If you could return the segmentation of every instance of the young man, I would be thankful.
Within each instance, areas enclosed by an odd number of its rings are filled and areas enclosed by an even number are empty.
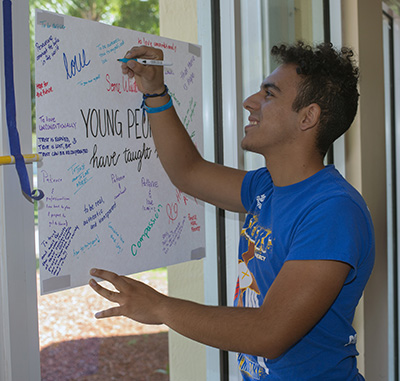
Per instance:
[[[164,92],[163,73],[161,68],[141,65],[132,60],[122,66],[123,73],[135,78],[142,93],[155,95],[146,99],[153,135],[161,161],[172,182],[184,192],[228,210],[248,213],[241,235],[237,286],[235,296],[235,307],[211,307],[165,296],[137,281],[95,268],[90,274],[112,282],[119,292],[109,291],[92,280],[90,284],[97,293],[120,305],[97,314],[97,318],[123,315],[146,324],[165,324],[181,334],[205,344],[238,353],[239,366],[244,380],[363,380],[356,366],[356,334],[351,325],[356,307],[372,270],[374,259],[374,237],[371,219],[363,199],[341,176],[333,166],[324,167],[323,158],[329,146],[350,127],[356,113],[358,98],[357,86],[358,70],[353,63],[351,50],[336,51],[327,43],[314,48],[298,43],[292,46],[273,47],[272,53],[282,64],[263,81],[259,91],[245,100],[244,107],[250,113],[241,148],[262,154],[266,161],[266,167],[248,173],[205,161],[197,152]],[[162,59],[162,51],[146,47],[134,47],[127,54],[128,58]]]

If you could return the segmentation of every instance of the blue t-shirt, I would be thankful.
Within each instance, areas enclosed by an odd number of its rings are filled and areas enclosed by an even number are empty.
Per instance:
[[[355,310],[373,268],[375,247],[372,221],[367,207],[362,197],[339,173],[333,166],[328,166],[302,182],[284,187],[275,187],[268,170],[264,168],[246,174],[242,187],[242,202],[248,213],[241,234],[239,249],[238,280],[235,295],[235,306],[260,307],[269,288],[286,260],[335,260],[347,263],[352,267],[339,295],[329,310],[312,330],[277,359],[270,359],[238,353],[238,363],[244,380],[351,380],[363,380],[357,369],[356,333],[352,326]]]

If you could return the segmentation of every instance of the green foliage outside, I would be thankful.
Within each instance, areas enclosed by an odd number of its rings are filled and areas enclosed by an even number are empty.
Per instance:
[[[399,17],[400,13],[400,0],[384,0],[384,4],[385,2]]]
[[[35,82],[34,78],[35,62],[34,40],[35,12],[36,8],[44,10],[105,23],[111,25],[139,31],[147,33],[159,35],[159,0],[30,0],[30,30],[31,42],[30,46],[31,60],[31,83],[32,105],[32,130],[36,131],[35,98]]]
[[[105,23],[111,25],[139,31],[152,34],[159,35],[159,0],[29,0],[30,12],[30,53],[31,61],[30,65],[31,75],[31,111],[32,117],[33,147],[33,152],[36,152],[36,119],[35,96],[35,48],[34,44],[35,38],[35,8],[39,9]],[[35,204],[35,224],[37,224],[37,201]]]

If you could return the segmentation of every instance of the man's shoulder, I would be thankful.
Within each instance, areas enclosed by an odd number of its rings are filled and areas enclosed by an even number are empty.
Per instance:
[[[349,182],[332,166],[328,169],[325,184],[322,184],[326,189],[325,195],[324,196],[328,199],[337,199],[340,203],[344,204],[349,203],[353,203],[357,205],[360,209],[369,211],[368,210],[366,203],[363,197],[359,191]]]

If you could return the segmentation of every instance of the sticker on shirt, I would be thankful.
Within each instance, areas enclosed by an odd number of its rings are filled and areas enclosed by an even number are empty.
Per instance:
[[[244,380],[249,380],[247,379],[256,380],[260,380],[265,376],[269,374],[269,370],[265,364],[265,359],[259,358],[259,363],[256,363],[250,359],[247,355],[240,353],[237,356],[239,368]]]
[[[245,223],[241,231],[241,235],[245,237],[248,243],[248,249],[247,253],[243,253],[242,257],[245,262],[249,262],[244,259],[244,256],[251,256],[250,259],[254,257],[263,261],[265,261],[267,254],[272,252],[273,243],[272,238],[272,233],[271,229],[265,228],[258,224],[258,217],[252,214]]]
[[[255,259],[265,261],[266,257],[268,251],[272,250],[272,233],[270,229],[266,229],[258,225],[258,220],[257,216],[249,216],[249,217],[242,229],[241,234],[245,239],[247,243],[247,250],[242,253],[238,266],[238,277],[235,295],[235,301],[237,306],[242,307],[259,307],[260,305],[259,299],[260,291],[256,280],[249,268],[249,262]]]
[[[256,197],[257,204],[257,208],[260,209],[262,208],[262,204],[264,201],[266,197],[266,196],[267,195],[263,194]]]
[[[357,334],[353,335],[351,335],[349,336],[349,340],[347,344],[345,344],[345,347],[349,345],[356,345],[357,343]]]
[[[260,293],[257,283],[254,276],[248,268],[246,263],[242,261],[239,261],[239,273],[235,293],[235,305],[239,307],[251,307],[255,308],[260,307],[258,297]]]

